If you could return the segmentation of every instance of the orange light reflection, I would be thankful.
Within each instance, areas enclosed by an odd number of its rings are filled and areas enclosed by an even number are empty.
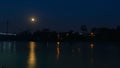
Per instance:
[[[28,68],[36,68],[36,62],[35,49],[35,45],[36,47],[35,42],[30,42],[30,48],[29,55],[28,64]]]
[[[57,55],[56,56],[57,60],[59,60],[60,52],[60,42],[57,42],[57,46],[56,51],[57,49]]]
[[[94,48],[94,44],[90,44],[90,48]]]

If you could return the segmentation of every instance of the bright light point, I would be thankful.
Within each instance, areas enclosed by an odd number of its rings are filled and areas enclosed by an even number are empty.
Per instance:
[[[34,22],[35,22],[35,18],[32,18],[31,21]]]
[[[30,17],[29,20],[29,22],[34,24],[38,22],[38,19],[35,17]]]

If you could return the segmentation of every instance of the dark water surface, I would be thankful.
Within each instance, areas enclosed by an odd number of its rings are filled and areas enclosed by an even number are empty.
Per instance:
[[[72,43],[66,43],[60,42],[52,43],[48,42],[44,43],[28,42],[18,42],[12,41],[14,42],[7,42],[4,41],[0,42],[0,68],[120,68],[120,43],[92,43],[88,42]]]

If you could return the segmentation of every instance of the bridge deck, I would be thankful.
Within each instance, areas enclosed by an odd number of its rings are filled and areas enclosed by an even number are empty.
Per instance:
[[[5,35],[16,36],[16,34],[10,33],[0,33],[0,35]]]

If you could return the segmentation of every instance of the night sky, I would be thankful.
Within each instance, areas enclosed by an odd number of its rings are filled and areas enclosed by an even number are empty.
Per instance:
[[[72,29],[75,31],[80,31],[80,26],[84,24],[87,25],[88,28],[95,27],[108,27],[112,28],[118,26],[116,25],[120,25],[120,1],[118,0],[0,0],[0,32],[4,32],[6,27],[5,26],[6,21],[8,20],[9,22],[9,32],[19,32],[28,29],[34,28],[42,30],[44,28],[50,28],[51,30],[62,31],[67,31]],[[32,17],[36,17],[38,20],[39,21],[35,24],[31,24],[29,20]]]

